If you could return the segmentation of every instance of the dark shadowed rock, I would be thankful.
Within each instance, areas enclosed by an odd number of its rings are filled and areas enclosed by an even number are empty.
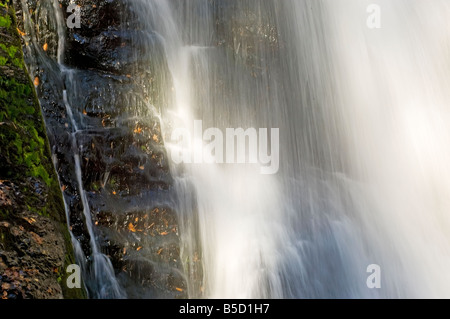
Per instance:
[[[103,253],[111,259],[117,279],[129,298],[175,298],[186,297],[186,286],[180,256],[178,224],[171,197],[172,182],[158,114],[159,110],[168,104],[171,80],[160,39],[151,32],[141,27],[127,1],[76,1],[81,9],[81,28],[68,29],[64,22],[71,13],[65,12],[69,1],[60,1],[59,20],[52,2],[27,0],[24,8],[17,4],[26,21],[36,21],[18,26],[25,31],[25,57],[32,75],[40,79],[36,89],[41,103],[53,155],[68,208],[70,228],[89,260],[91,252],[80,193],[86,191],[97,241]],[[64,61],[66,72],[62,72],[57,62],[58,27],[65,34]],[[74,154],[80,155],[83,190],[78,187]],[[74,125],[67,111],[63,95],[64,89],[67,94],[67,102],[73,115]],[[77,128],[76,145],[72,144],[72,134]],[[92,297],[96,295],[87,281],[87,287]],[[44,23],[40,19],[43,12],[47,13]]]

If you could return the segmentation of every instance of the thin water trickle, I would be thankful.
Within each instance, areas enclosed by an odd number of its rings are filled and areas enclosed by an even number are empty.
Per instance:
[[[90,240],[91,255],[86,257],[78,241],[74,246],[78,265],[80,265],[84,275],[84,281],[86,284],[91,298],[125,298],[125,294],[119,285],[116,279],[114,269],[109,258],[101,252],[98,245],[94,228],[89,204],[83,184],[82,173],[77,136],[79,129],[78,125],[68,98],[67,89],[63,90],[63,100],[69,121],[72,128],[71,138],[75,173],[77,181],[78,190],[83,208],[84,221]],[[64,65],[65,35],[65,24],[63,16],[59,8],[58,0],[53,0],[58,30],[58,39],[57,60],[60,70],[62,79],[66,79],[65,87],[73,88],[73,75],[76,71],[71,69]],[[69,208],[65,202],[65,204],[66,211]],[[72,233],[72,242],[74,240]]]

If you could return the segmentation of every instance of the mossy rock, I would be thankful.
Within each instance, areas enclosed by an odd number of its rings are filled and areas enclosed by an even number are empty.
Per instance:
[[[25,217],[36,222],[36,226],[40,223],[51,223],[51,235],[42,230],[42,236],[35,234],[33,238],[37,238],[44,251],[49,246],[45,246],[45,240],[41,239],[50,236],[60,239],[64,243],[63,252],[57,263],[59,267],[48,272],[41,264],[36,266],[47,274],[43,282],[48,282],[52,287],[59,286],[64,298],[85,298],[87,293],[82,289],[68,289],[65,284],[67,275],[65,270],[68,265],[75,263],[74,255],[65,215],[65,208],[57,176],[51,159],[51,155],[44,122],[34,87],[34,83],[30,78],[24,63],[20,37],[16,21],[14,9],[10,1],[0,0],[0,159],[0,185],[6,181],[15,187],[14,196],[5,197],[5,203],[1,203],[2,192],[0,188],[0,222],[6,223],[0,235],[0,265],[11,268],[12,261],[3,256],[7,256],[11,259],[17,254],[20,258],[14,261],[19,270],[21,266],[20,262],[26,257],[19,254],[27,254],[28,250],[21,251],[15,242],[9,241],[10,236],[8,231],[15,228],[27,230],[22,221],[24,215],[32,217]],[[37,296],[30,293],[31,297]]]

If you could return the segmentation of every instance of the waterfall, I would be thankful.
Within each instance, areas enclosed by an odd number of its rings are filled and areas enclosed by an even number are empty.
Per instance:
[[[25,54],[32,74],[44,74],[47,92],[41,92],[46,102],[47,127],[55,125],[64,137],[53,140],[70,146],[62,164],[53,156],[61,183],[71,181],[71,193],[64,196],[69,227],[76,226],[78,238],[70,233],[90,298],[100,298],[151,297],[172,296],[198,298],[419,298],[450,297],[450,277],[446,271],[450,266],[450,168],[450,83],[449,78],[450,4],[443,0],[125,0],[130,9],[122,18],[129,19],[112,37],[137,50],[127,57],[139,63],[138,55],[150,56],[152,66],[135,71],[157,79],[140,92],[129,92],[142,84],[130,74],[109,74],[117,48],[111,47],[112,54],[93,82],[79,83],[92,76],[89,64],[76,69],[65,65],[66,31],[59,1],[47,0],[33,13],[45,15],[46,41],[56,37],[54,57],[42,50],[27,1],[21,0],[26,34]],[[125,129],[106,145],[110,149],[130,147],[130,156],[118,164],[139,171],[141,183],[160,182],[168,187],[135,190],[130,196],[118,196],[105,186],[112,175],[109,164],[96,166],[102,191],[88,193],[82,163],[90,129],[107,131],[111,128],[83,114],[83,90],[92,84],[99,95],[111,95],[122,103],[107,106],[106,99],[96,99],[96,112],[117,116],[114,129]],[[162,150],[133,145],[141,123],[151,119],[153,129],[160,123],[174,184],[164,166],[162,175],[152,175],[157,169],[146,160]],[[137,234],[135,223],[161,208],[177,213],[178,223],[170,221],[170,234],[161,228],[155,242],[152,234]],[[246,151],[239,155],[239,146],[230,144],[228,130],[247,132]],[[371,265],[379,265],[381,289],[368,287]],[[380,28],[367,25],[374,4],[380,9]],[[104,153],[106,160],[126,151]],[[181,255],[178,259],[178,233],[181,240]],[[115,249],[117,264],[110,263]],[[159,254],[167,249],[167,261]],[[183,287],[187,277],[187,295]]]
[[[370,29],[366,24],[370,1],[182,1],[136,1],[141,18],[163,40],[173,83],[174,102],[163,114],[168,152],[180,152],[180,144],[170,139],[173,129],[181,128],[195,135],[194,121],[201,120],[204,128],[280,128],[280,170],[274,175],[260,175],[259,165],[203,164],[171,165],[175,179],[185,267],[191,278],[190,296],[245,298],[379,298],[448,296],[449,277],[444,270],[450,265],[448,240],[449,170],[445,164],[449,162],[448,64],[447,50],[450,38],[447,30],[449,6],[443,1],[376,1],[382,11],[382,29]],[[366,282],[368,265],[377,264],[382,268],[382,289],[368,289]],[[195,273],[193,260],[200,258],[204,271]],[[193,154],[203,141],[194,140],[188,147]]]

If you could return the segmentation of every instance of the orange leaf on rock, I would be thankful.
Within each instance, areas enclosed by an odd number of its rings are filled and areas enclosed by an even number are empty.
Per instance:
[[[132,232],[136,232],[136,230],[133,224],[131,223],[129,223],[128,228],[128,230]]]
[[[25,36],[26,34],[27,33],[23,32],[18,28],[17,29],[18,32],[21,36]]]
[[[46,51],[48,50],[48,45],[46,42],[43,46],[43,50]]]
[[[33,218],[22,217],[30,224],[34,224],[33,223],[37,221]]]
[[[33,232],[31,232],[31,235],[34,240],[40,245],[44,244],[43,243],[43,241],[42,237],[41,237],[37,234]]]
[[[183,289],[181,288],[176,287],[175,289],[180,292],[183,292]]]
[[[33,80],[34,86],[39,86],[39,78],[37,77],[35,77],[34,82]]]

